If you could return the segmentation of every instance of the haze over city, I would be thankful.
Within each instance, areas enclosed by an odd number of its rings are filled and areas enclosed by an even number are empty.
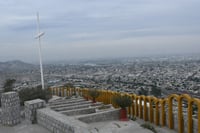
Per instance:
[[[200,19],[200,0],[0,0],[0,72],[0,133],[98,133],[200,133]]]
[[[199,53],[200,45],[199,46],[200,38],[200,9],[199,7],[200,1],[196,0],[170,0],[166,1],[154,0],[100,0],[79,0],[73,1],[69,0],[49,1],[42,1],[38,0],[32,1],[22,0],[18,1],[10,0],[5,1],[0,1],[1,8],[0,17],[1,17],[0,26],[1,33],[0,34],[1,39],[0,46],[0,61],[16,60],[20,60],[28,62],[38,62],[38,42],[33,38],[36,34],[36,12],[40,12],[41,31],[45,31],[45,35],[42,39],[42,53],[44,62],[60,60],[87,59],[118,57],[129,57],[140,56],[159,55],[182,54]]]

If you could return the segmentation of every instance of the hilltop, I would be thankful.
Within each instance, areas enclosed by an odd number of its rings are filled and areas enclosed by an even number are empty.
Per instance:
[[[13,60],[15,61],[0,62],[0,72],[21,72],[33,69],[35,69],[36,66],[32,64],[27,63],[17,60]]]

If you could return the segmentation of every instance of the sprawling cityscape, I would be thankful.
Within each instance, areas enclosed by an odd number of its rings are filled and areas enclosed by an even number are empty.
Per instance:
[[[44,65],[44,73],[45,85],[49,87],[54,86],[63,86],[68,83],[70,83],[78,88],[95,88],[108,90],[112,90],[120,92],[125,92],[146,95],[153,95],[157,97],[164,97],[169,95],[173,93],[178,94],[185,93],[189,94],[194,97],[199,97],[200,91],[200,55],[191,55],[189,56],[176,56],[154,57],[150,57],[111,59],[104,59],[85,61],[81,61],[77,63],[71,64],[58,64],[48,64]],[[3,66],[5,66],[6,62],[2,63],[0,65],[1,78],[1,84],[3,87],[4,79],[15,78],[16,80],[15,89],[19,90],[26,87],[33,87],[41,84],[39,66],[25,63],[18,61],[14,61],[12,62],[7,62],[10,66],[3,69]],[[11,69],[9,67],[13,67],[11,71],[5,69]]]

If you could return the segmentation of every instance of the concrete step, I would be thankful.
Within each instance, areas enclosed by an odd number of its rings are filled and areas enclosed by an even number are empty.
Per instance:
[[[72,110],[64,111],[62,111],[62,114],[64,114],[68,116],[76,116],[74,115],[78,116],[76,115],[81,115],[95,113],[96,111],[96,107],[91,107],[93,108],[84,108]]]
[[[49,102],[49,105],[57,105],[67,103],[72,103],[81,101],[85,101],[85,99],[81,98],[77,98],[73,99],[64,99],[61,101],[57,101],[53,102],[53,100],[50,104]]]
[[[77,109],[86,108],[98,106],[103,104],[99,102],[100,103],[95,103],[80,105],[72,106],[68,107],[56,108],[53,110],[61,112],[64,111]]]
[[[52,105],[54,106],[50,105],[49,107],[52,109],[60,108],[65,107],[75,106],[78,105],[90,104],[93,102],[91,101],[77,101],[79,102],[71,103],[67,103],[56,105]]]
[[[79,105],[67,107],[57,108],[53,109],[53,110],[61,112],[62,111],[72,110],[76,109],[85,108],[89,107],[91,104],[85,104],[83,105]]]

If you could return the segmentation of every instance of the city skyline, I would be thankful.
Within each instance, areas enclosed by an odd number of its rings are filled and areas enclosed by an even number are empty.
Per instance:
[[[29,1],[21,0],[17,2],[11,0],[9,1],[1,1],[0,3],[2,10],[0,13],[1,18],[0,27],[1,32],[0,53],[0,61],[15,60],[22,60],[28,62],[38,62],[37,41],[33,39],[36,33],[36,12],[40,12],[41,24],[41,30],[45,31],[46,35],[42,40],[42,49],[44,61],[68,60],[90,58],[102,58],[125,57],[156,55],[199,53],[200,45],[197,43],[200,42],[200,16],[198,13],[200,10],[198,6],[200,2],[196,0],[188,1],[185,0],[181,1],[166,1],[152,0],[148,1],[144,0],[127,0],[107,1],[87,0],[67,1],[63,0],[55,1]]]

